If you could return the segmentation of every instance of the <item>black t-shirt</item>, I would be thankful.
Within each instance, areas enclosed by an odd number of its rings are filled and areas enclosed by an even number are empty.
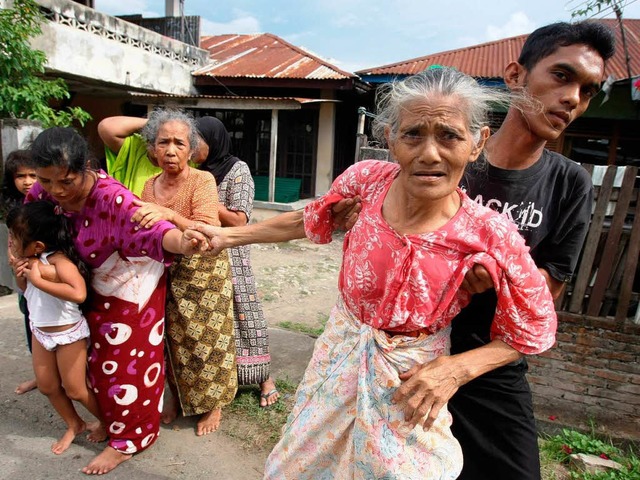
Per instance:
[[[492,166],[481,158],[483,168],[473,167],[466,172],[461,185],[470,198],[501,213],[506,214],[517,225],[520,232],[531,249],[530,253],[538,267],[547,270],[552,277],[563,282],[568,282],[573,274],[588,229],[593,199],[593,189],[590,176],[580,165],[559,154],[545,149],[539,160],[529,168],[522,170],[507,170]],[[474,295],[470,304],[453,320],[452,339],[452,353],[459,353],[486,344],[491,340],[489,332],[497,301],[495,291],[491,290],[482,294]]]

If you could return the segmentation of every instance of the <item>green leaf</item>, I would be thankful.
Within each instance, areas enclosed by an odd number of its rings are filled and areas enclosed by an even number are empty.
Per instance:
[[[51,100],[62,100],[70,98],[68,87],[62,78],[48,79],[41,77],[45,74],[46,58],[45,53],[31,47],[30,39],[42,33],[41,24],[46,20],[34,0],[14,0],[12,8],[0,9],[0,117],[35,119],[41,121],[45,128],[54,125],[67,126],[76,121],[83,125],[92,117],[79,107],[71,107],[57,109],[50,106]]]

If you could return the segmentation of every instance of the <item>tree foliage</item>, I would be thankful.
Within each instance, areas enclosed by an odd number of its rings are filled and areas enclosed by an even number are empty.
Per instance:
[[[616,0],[589,0],[582,3],[576,9],[572,11],[572,17],[578,17],[585,16],[589,14],[596,14],[600,13],[603,9],[607,9],[614,6],[617,6],[620,2]]]
[[[50,106],[50,100],[64,100],[70,97],[67,85],[63,79],[46,79],[42,76],[45,72],[46,56],[44,52],[32,48],[29,39],[42,33],[41,24],[45,19],[34,0],[14,0],[12,8],[0,9],[0,118],[21,118],[41,121],[44,127],[57,126],[69,126],[74,120],[83,125],[92,117],[80,107],[68,107],[64,109],[55,109]]]

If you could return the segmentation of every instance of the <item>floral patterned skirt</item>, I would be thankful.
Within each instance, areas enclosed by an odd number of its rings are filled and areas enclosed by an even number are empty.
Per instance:
[[[415,337],[399,335],[389,338],[387,334],[360,322],[338,301],[322,336],[317,340],[312,358],[297,391],[295,405],[283,430],[283,436],[270,455],[265,468],[265,478],[270,479],[431,479],[447,480],[457,478],[462,468],[462,452],[450,429],[451,417],[446,408],[442,408],[433,426],[426,432],[419,426],[412,428],[405,422],[402,406],[391,404],[391,397],[400,384],[399,373],[449,352],[449,328],[429,336],[425,334]]]
[[[236,394],[238,383],[237,379],[234,331],[233,296],[230,267],[227,252],[223,251],[219,256],[198,255],[178,257],[170,269],[170,288],[167,296],[166,317],[167,338],[171,371],[177,390],[182,411],[185,416],[202,414],[229,404]]]

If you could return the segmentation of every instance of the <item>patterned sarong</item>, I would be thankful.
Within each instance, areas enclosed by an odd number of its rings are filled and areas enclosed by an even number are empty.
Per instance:
[[[392,405],[391,397],[401,382],[397,376],[417,364],[426,362],[449,352],[449,327],[431,336],[423,334],[416,338],[398,335],[390,338],[384,333],[360,322],[338,302],[322,336],[317,339],[313,355],[297,392],[295,405],[283,430],[283,436],[270,455],[265,466],[265,479],[433,479],[443,480],[456,479],[462,468],[462,452],[450,431],[451,417],[445,407],[441,410],[434,425],[426,432],[419,426],[412,429],[404,420],[402,405]]]
[[[170,270],[170,292],[167,298],[166,316],[168,343],[171,368],[183,414],[187,416],[202,414],[229,404],[233,399],[237,390],[237,377],[235,355],[233,296],[228,253],[224,251],[216,257],[197,255],[177,258]]]

